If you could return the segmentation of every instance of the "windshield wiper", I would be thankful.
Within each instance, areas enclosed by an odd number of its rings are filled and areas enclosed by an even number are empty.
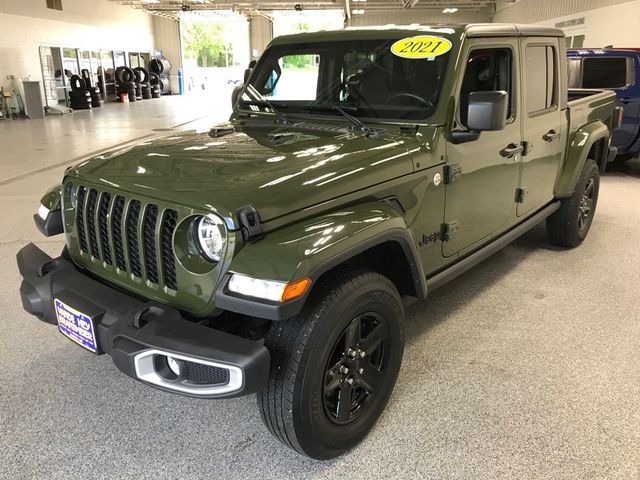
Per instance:
[[[326,103],[328,104],[310,104],[303,107],[303,109],[314,111],[336,111],[349,120],[354,125],[355,129],[370,136],[375,136],[384,131],[380,129],[376,129],[369,127],[356,117],[348,113],[347,110],[355,112],[359,111],[356,107],[342,106]]]
[[[252,105],[260,107],[266,107],[272,110],[276,117],[276,123],[285,125],[293,123],[285,116],[285,114],[277,109],[285,109],[289,107],[285,104],[276,102],[272,102],[263,98],[259,100],[240,100],[242,104],[247,105]]]

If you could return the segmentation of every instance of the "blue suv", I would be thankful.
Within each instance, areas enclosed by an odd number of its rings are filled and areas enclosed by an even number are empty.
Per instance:
[[[609,89],[615,91],[618,105],[624,107],[624,114],[621,126],[613,132],[612,144],[618,149],[617,161],[640,157],[640,48],[610,48],[606,47],[602,49],[576,49],[567,51],[568,60],[568,83],[570,88],[601,89]]]

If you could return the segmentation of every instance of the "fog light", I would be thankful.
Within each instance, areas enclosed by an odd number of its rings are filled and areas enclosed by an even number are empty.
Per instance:
[[[167,356],[167,365],[170,371],[174,374],[179,377],[181,374],[181,367],[179,362],[175,359],[169,356]]]

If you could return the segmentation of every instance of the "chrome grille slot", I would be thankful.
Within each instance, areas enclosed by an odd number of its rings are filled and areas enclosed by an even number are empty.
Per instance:
[[[117,194],[86,186],[77,186],[77,207],[74,215],[79,252],[89,255],[92,263],[106,269],[114,269],[145,280],[149,283],[159,285],[173,290],[177,289],[176,263],[173,246],[173,235],[178,223],[178,212],[170,208],[163,208],[155,204],[143,202]]]

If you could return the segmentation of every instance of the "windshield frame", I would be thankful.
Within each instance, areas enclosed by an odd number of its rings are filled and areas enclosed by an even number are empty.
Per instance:
[[[351,114],[366,124],[411,125],[444,125],[446,121],[445,116],[453,81],[455,69],[458,62],[462,36],[453,35],[453,30],[438,29],[434,28],[429,30],[393,30],[385,31],[385,35],[373,35],[369,34],[361,38],[350,35],[329,40],[316,38],[297,43],[275,40],[269,45],[256,64],[239,94],[232,116],[239,114],[264,117],[271,117],[279,115],[271,110],[257,110],[247,108],[241,99],[249,87],[256,90],[252,83],[264,62],[270,61],[274,56],[274,50],[279,57],[290,46],[292,55],[298,54],[301,45],[317,46],[321,48],[326,48],[326,44],[359,40],[368,41],[378,41],[382,44],[388,44],[404,38],[422,35],[442,36],[451,43],[451,49],[447,52],[448,58],[444,59],[445,64],[434,106],[427,115],[421,118],[402,118],[364,115],[357,112]],[[345,118],[336,113],[320,111],[290,111],[286,108],[277,107],[279,114],[283,114],[287,117],[297,117],[303,119],[323,119],[344,122]],[[293,105],[321,103],[317,100],[289,100],[267,97],[262,97],[276,104],[280,104],[290,101]],[[288,37],[287,41],[295,37],[300,40],[304,39],[302,35]],[[339,106],[349,107],[347,103],[334,102]],[[346,31],[336,32],[337,35],[344,32],[355,33]]]

